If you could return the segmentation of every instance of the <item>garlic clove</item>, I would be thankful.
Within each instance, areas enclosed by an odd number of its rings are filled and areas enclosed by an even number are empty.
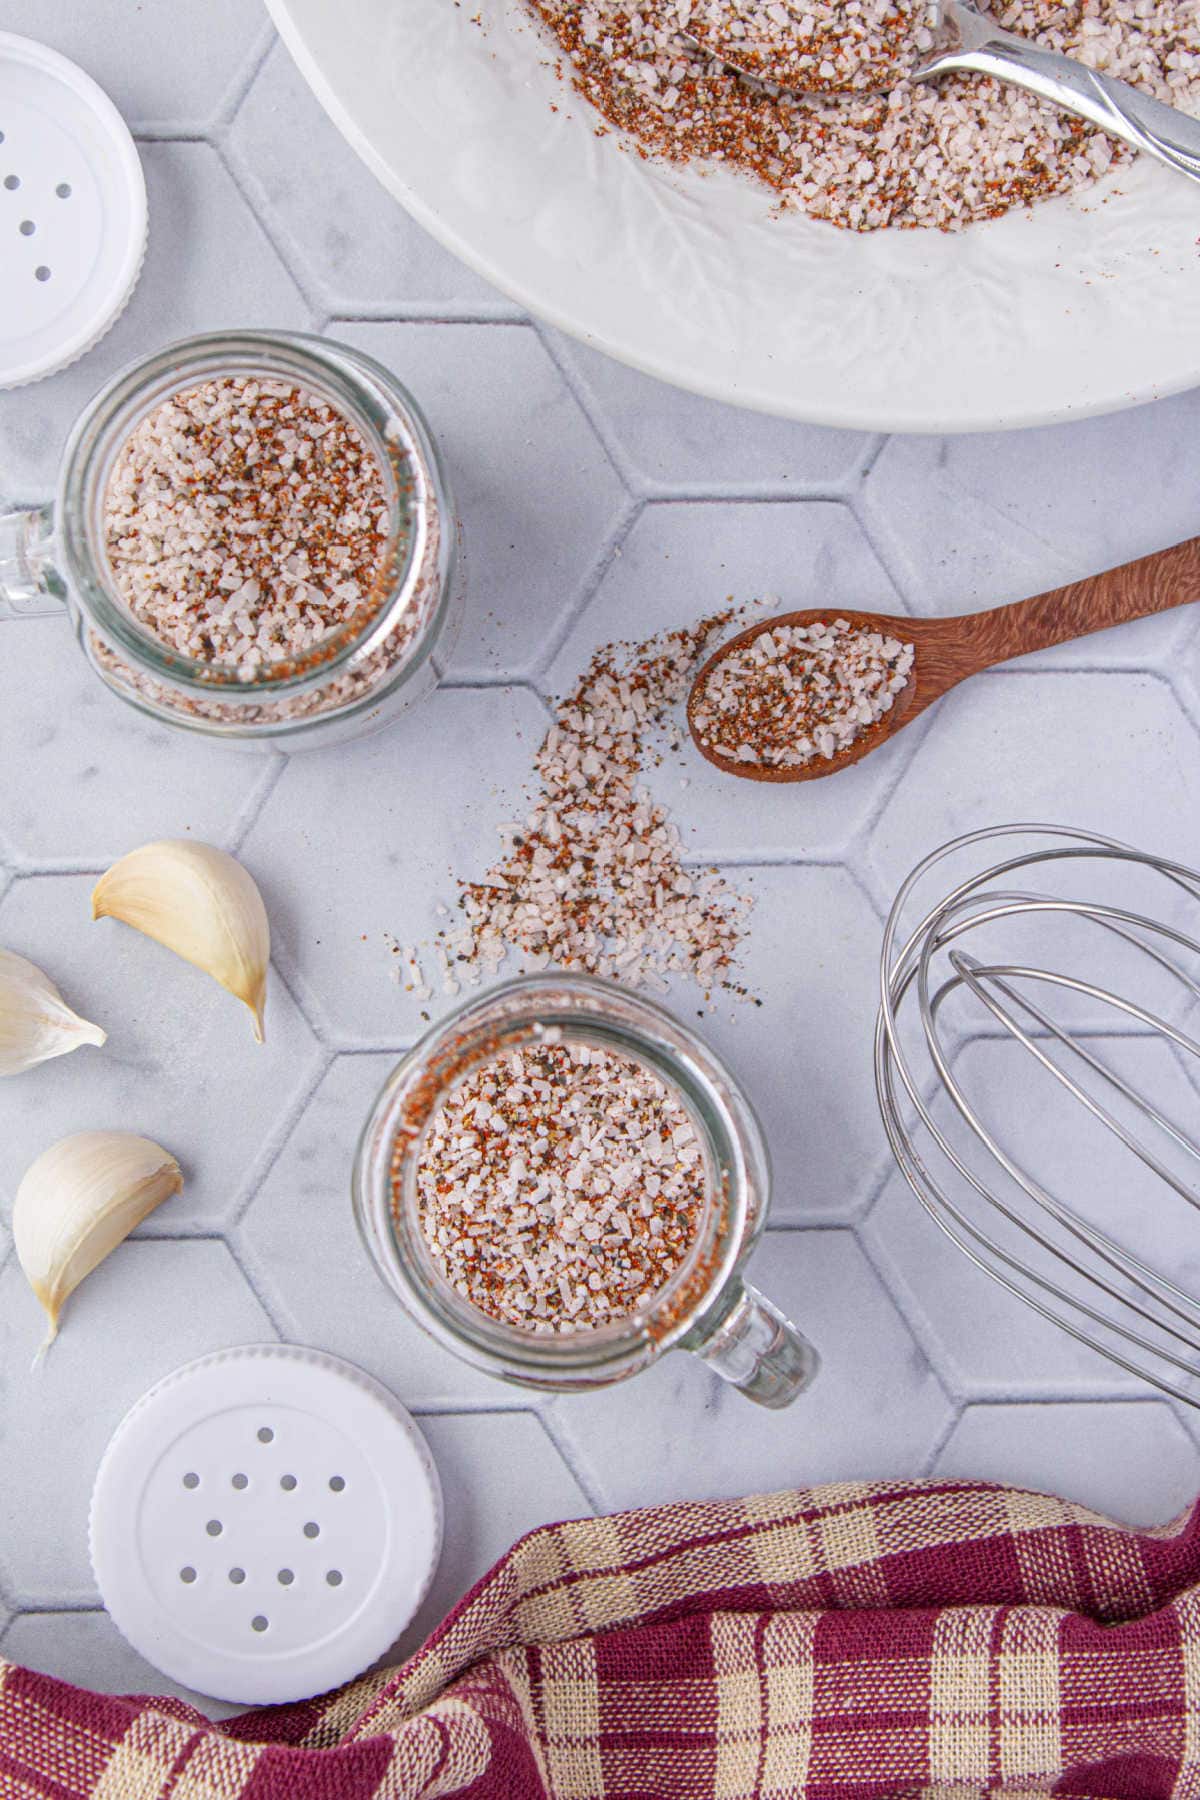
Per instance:
[[[55,984],[33,963],[14,952],[0,949],[0,1076],[12,1075],[87,1044],[102,1046],[106,1040],[106,1031],[80,1017],[68,1006]]]
[[[187,840],[160,840],[128,853],[103,875],[92,893],[93,918],[113,917],[136,928],[206,972],[247,1005],[253,1015],[255,1040],[263,1042],[263,1015],[270,950],[269,922],[258,887],[243,866],[227,853],[211,845]]]
[[[43,1152],[28,1169],[17,1190],[11,1226],[18,1260],[50,1323],[39,1356],[57,1336],[60,1311],[74,1289],[152,1210],[183,1187],[180,1166],[171,1155],[149,1139],[121,1131],[87,1131],[67,1137]]]

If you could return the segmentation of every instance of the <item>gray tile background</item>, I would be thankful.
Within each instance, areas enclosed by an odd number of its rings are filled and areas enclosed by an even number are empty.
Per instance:
[[[1200,806],[1196,622],[1189,611],[1106,635],[975,681],[886,751],[828,785],[752,790],[719,781],[687,751],[655,773],[696,862],[719,861],[757,892],[745,969],[768,1003],[705,1022],[762,1110],[778,1171],[775,1212],[756,1275],[820,1344],[824,1373],[787,1414],[760,1414],[685,1359],[671,1358],[629,1391],[537,1404],[474,1375],[407,1326],[365,1264],[351,1225],[346,1184],[355,1133],[390,1058],[420,1030],[416,1007],[391,980],[382,933],[421,940],[459,872],[483,870],[522,790],[551,696],[567,685],[598,642],[688,622],[729,594],[943,613],[1019,597],[1193,533],[1200,516],[1195,454],[1198,393],[1101,421],[1010,436],[891,441],[756,418],[665,389],[529,321],[426,237],[377,186],[326,120],[251,0],[190,0],[132,9],[125,0],[8,0],[4,26],[47,38],[95,73],[137,128],[152,194],[150,253],[138,294],[112,334],[74,370],[0,400],[0,494],[22,501],[48,494],[65,431],[93,389],[130,357],[192,330],[239,322],[309,327],[358,342],[395,368],[420,397],[449,456],[473,567],[469,616],[443,691],[385,736],[285,763],[211,750],[135,718],[98,687],[56,619],[9,627],[0,656],[0,940],[43,963],[111,1041],[6,1084],[0,1095],[0,1219],[30,1157],[64,1131],[121,1122],[158,1136],[182,1158],[187,1187],[77,1294],[60,1344],[36,1376],[27,1367],[41,1328],[0,1223],[0,1652],[79,1681],[119,1690],[162,1685],[100,1613],[84,1547],[87,1498],[100,1449],[131,1400],[180,1361],[222,1345],[277,1336],[328,1346],[376,1372],[422,1417],[448,1490],[448,1552],[420,1631],[524,1528],[584,1510],[842,1477],[970,1473],[1054,1488],[1135,1522],[1165,1520],[1200,1483],[1196,1423],[1028,1316],[947,1249],[890,1172],[872,1095],[868,1040],[882,910],[912,860],[954,830],[1020,815],[1091,825],[1196,860]],[[190,832],[243,853],[267,894],[277,941],[266,1050],[254,1051],[239,1010],[173,957],[112,924],[88,925],[88,882],[114,856],[149,837]],[[1047,1153],[1069,1171],[1075,1147],[1033,1121]]]

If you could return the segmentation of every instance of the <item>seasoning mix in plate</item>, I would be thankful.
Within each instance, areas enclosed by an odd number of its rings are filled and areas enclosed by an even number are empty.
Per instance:
[[[847,229],[866,231],[892,226],[955,229],[1041,199],[1085,187],[1130,153],[1107,135],[1013,87],[976,75],[951,75],[924,86],[899,74],[916,14],[903,0],[853,0],[841,7],[777,0],[526,0],[548,29],[561,72],[610,124],[628,133],[637,152],[679,163],[724,164],[748,172],[788,204]],[[1186,111],[1200,112],[1200,11],[1192,0],[1007,0],[991,9],[998,25],[1064,53]],[[852,87],[855,63],[861,59],[868,87],[886,86],[884,93],[790,93],[742,76],[695,41],[702,36],[728,45],[739,21],[753,61],[779,70],[789,57],[820,57],[806,87]]]
[[[438,1108],[426,1127],[415,1170],[420,1228],[437,1267],[458,1294],[491,1319],[541,1334],[572,1332],[611,1324],[637,1311],[669,1282],[696,1241],[704,1216],[709,1175],[701,1137],[680,1096],[640,1061],[595,1045],[566,1040],[507,1050],[467,1075]],[[398,1153],[393,1179],[393,1206],[400,1206],[403,1160]]]

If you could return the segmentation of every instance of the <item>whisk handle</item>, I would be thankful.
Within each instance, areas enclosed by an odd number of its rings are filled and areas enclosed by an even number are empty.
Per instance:
[[[965,652],[976,659],[961,675],[1200,599],[1200,538],[1194,538],[1032,598],[971,615],[959,620]]]

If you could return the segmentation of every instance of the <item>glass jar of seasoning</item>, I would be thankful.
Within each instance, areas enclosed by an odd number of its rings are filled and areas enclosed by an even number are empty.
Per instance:
[[[791,1323],[744,1279],[743,1268],[764,1227],[771,1178],[761,1131],[744,1093],[704,1043],[661,1008],[602,979],[550,972],[516,979],[470,1001],[433,1029],[396,1067],[379,1096],[361,1136],[353,1177],[353,1204],[362,1239],[385,1284],[433,1338],[477,1368],[522,1386],[569,1391],[603,1386],[633,1376],[672,1348],[691,1351],[749,1398],[770,1408],[784,1407],[805,1388],[817,1368],[817,1354]],[[686,1215],[689,1238],[664,1281],[595,1323],[596,1271],[629,1265],[642,1233],[669,1231]],[[600,1100],[589,1122],[563,1098],[562,1074],[593,1073],[597,1062],[640,1097],[634,1106]],[[556,1242],[564,1196],[570,1229],[595,1256],[576,1256]],[[652,1139],[653,1161],[630,1173],[629,1148]],[[500,1157],[506,1170],[491,1196],[479,1171]],[[532,1298],[549,1251],[546,1293]],[[431,1226],[431,1205],[452,1223]],[[522,1095],[534,1099],[529,1130]],[[659,1110],[648,1125],[645,1097]]]
[[[446,475],[419,407],[390,372],[361,352],[329,340],[289,333],[245,331],[199,336],[167,348],[123,371],[93,400],[69,436],[54,504],[0,516],[0,620],[66,609],[84,653],[101,680],[126,703],[164,723],[238,745],[293,750],[335,742],[381,726],[433,688],[459,622],[463,598],[461,546]]]

